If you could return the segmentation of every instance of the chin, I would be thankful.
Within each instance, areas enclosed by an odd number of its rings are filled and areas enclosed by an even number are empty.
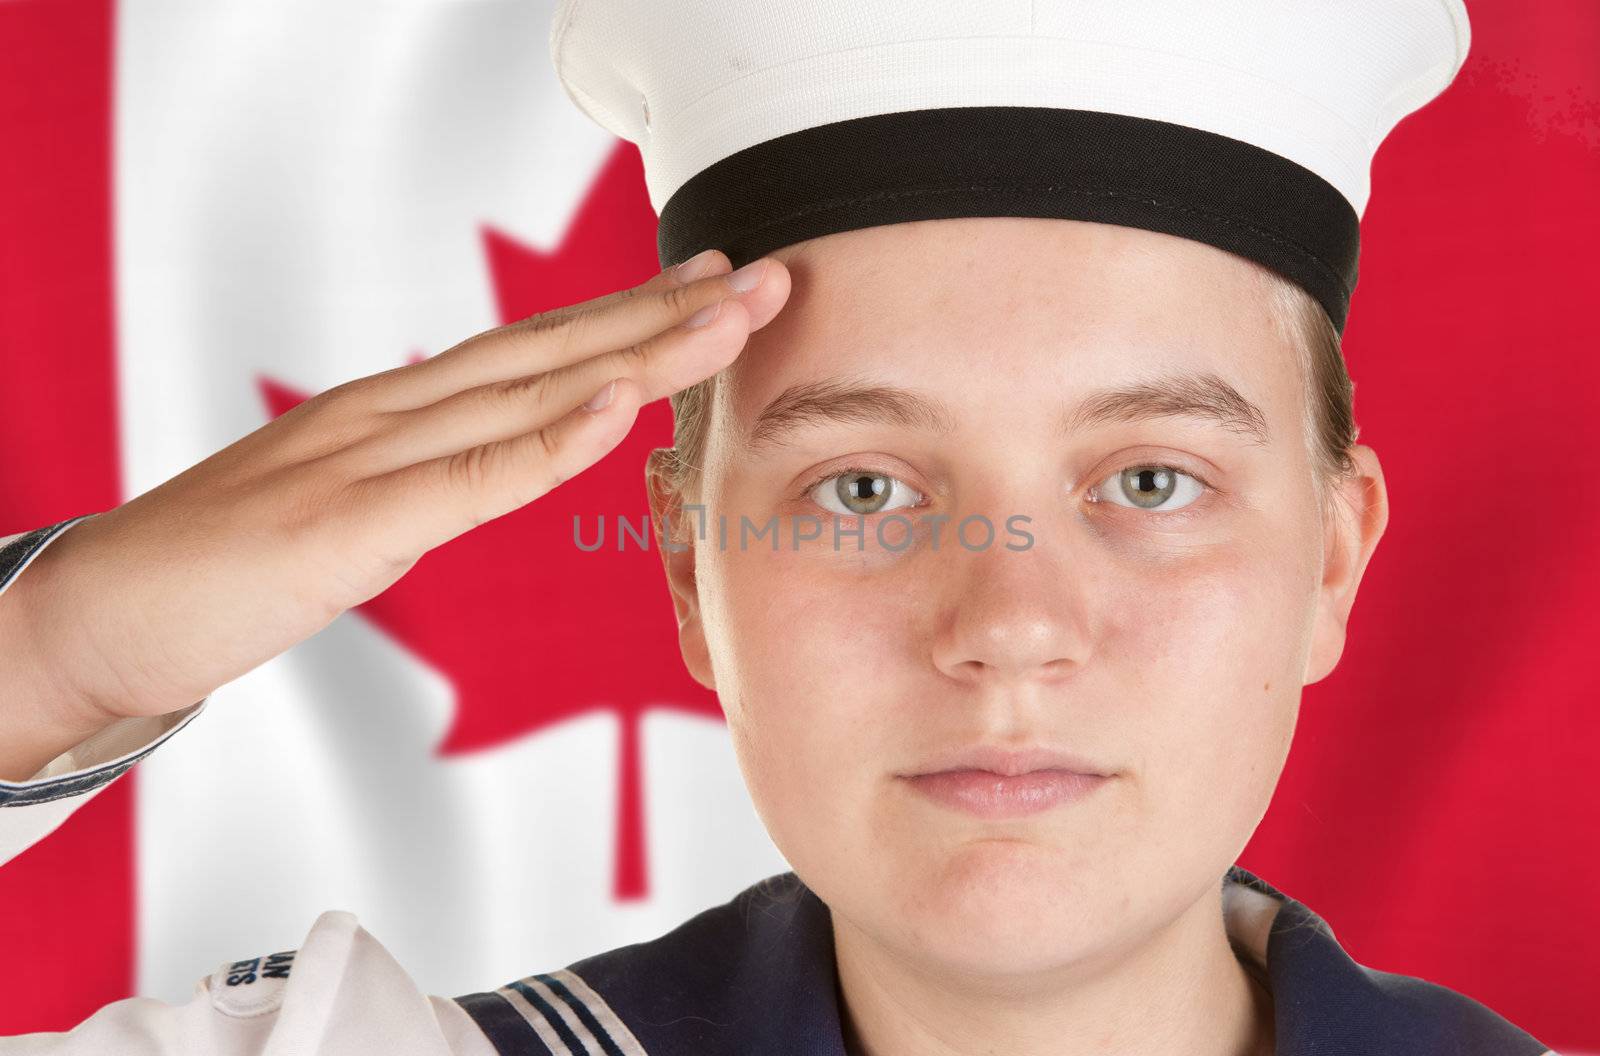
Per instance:
[[[1006,974],[1037,969],[1084,956],[1107,941],[1120,916],[1131,907],[1112,876],[1092,873],[1092,868],[1059,848],[1019,838],[980,838],[966,841],[935,859],[925,857],[908,865],[893,887],[898,892],[894,910],[911,942],[926,955],[985,974]]]
[[[966,975],[999,979],[1014,977],[1037,980],[1064,965],[1080,963],[1117,944],[1117,936],[1122,933],[1118,922],[1103,913],[1084,911],[1085,907],[1053,906],[1044,912],[1032,912],[997,899],[970,903],[942,916],[926,908],[917,919],[905,922],[915,954],[950,971]]]

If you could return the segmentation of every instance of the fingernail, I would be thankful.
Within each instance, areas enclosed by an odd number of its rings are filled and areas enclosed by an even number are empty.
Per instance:
[[[595,411],[602,409],[611,402],[616,382],[614,379],[582,405],[586,410]]]
[[[727,276],[727,283],[734,290],[738,292],[747,292],[755,288],[761,281],[768,264],[766,258],[761,258],[742,267]]]
[[[682,262],[675,267],[673,273],[674,280],[681,283],[693,281],[703,276],[708,270],[717,251],[709,248]]]
[[[720,300],[702,308],[686,319],[682,325],[688,328],[697,328],[705,326],[715,319],[719,313],[722,302]]]

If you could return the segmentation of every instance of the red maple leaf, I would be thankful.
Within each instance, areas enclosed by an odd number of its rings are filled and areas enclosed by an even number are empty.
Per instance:
[[[617,518],[622,515],[649,539],[643,465],[648,450],[671,443],[671,407],[660,399],[644,407],[630,435],[598,464],[527,506],[491,521],[431,551],[387,591],[357,608],[364,616],[449,678],[458,693],[454,724],[437,752],[446,755],[486,750],[597,708],[615,709],[622,727],[613,898],[642,899],[647,893],[638,721],[645,706],[666,706],[721,716],[718,700],[689,676],[678,651],[673,610],[655,547],[642,548],[632,536],[617,550]],[[591,188],[556,253],[544,254],[484,225],[481,230],[502,323],[641,283],[659,269],[654,242],[656,220],[645,195],[641,160],[636,146],[620,141]],[[257,382],[271,417],[285,413],[310,395],[262,376]],[[585,544],[593,544],[600,517],[606,522],[605,546],[589,553],[574,544],[574,515],[579,516]]]

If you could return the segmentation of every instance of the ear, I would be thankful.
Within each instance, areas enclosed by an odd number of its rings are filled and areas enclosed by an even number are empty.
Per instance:
[[[695,540],[704,522],[704,510],[684,509],[684,499],[666,470],[672,456],[672,449],[658,448],[651,451],[646,464],[647,489],[657,548],[661,555],[677,618],[680,651],[691,675],[699,683],[715,693],[716,687],[702,621],[695,570]]]
[[[1306,686],[1321,680],[1331,673],[1341,657],[1347,637],[1347,625],[1361,579],[1388,522],[1387,494],[1382,469],[1376,454],[1368,445],[1356,444],[1350,449],[1359,471],[1337,484],[1325,516],[1323,568],[1311,650],[1304,679]]]

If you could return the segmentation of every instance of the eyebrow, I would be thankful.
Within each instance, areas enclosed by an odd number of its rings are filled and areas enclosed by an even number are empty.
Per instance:
[[[789,386],[758,414],[745,439],[751,448],[779,447],[787,443],[795,431],[822,424],[878,423],[919,429],[939,436],[955,431],[959,420],[950,407],[938,399],[912,389],[861,382],[847,378],[832,378]],[[1069,434],[1103,424],[1183,417],[1212,422],[1241,435],[1249,443],[1268,447],[1271,435],[1264,412],[1217,373],[1202,371],[1169,374],[1126,385],[1093,390],[1065,411],[1059,423],[1062,431]]]

